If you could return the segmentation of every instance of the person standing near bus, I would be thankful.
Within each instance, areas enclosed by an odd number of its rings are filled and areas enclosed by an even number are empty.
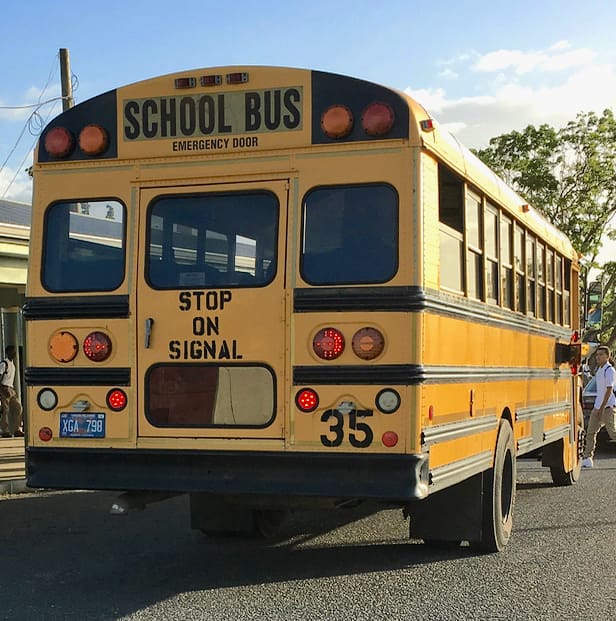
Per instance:
[[[582,468],[593,468],[593,459],[596,443],[596,436],[601,427],[605,426],[611,439],[616,441],[616,423],[615,416],[616,396],[613,391],[616,381],[616,374],[614,368],[610,363],[610,349],[606,346],[599,346],[596,351],[596,356],[598,367],[595,374],[597,391],[594,406],[589,419],[586,438],[586,443],[583,455]]]
[[[10,345],[5,348],[5,359],[0,362],[0,398],[2,411],[0,421],[1,433],[2,437],[23,437],[24,434],[22,430],[23,408],[17,397],[17,394],[14,388],[15,368],[14,360],[16,355],[16,350],[14,346]]]

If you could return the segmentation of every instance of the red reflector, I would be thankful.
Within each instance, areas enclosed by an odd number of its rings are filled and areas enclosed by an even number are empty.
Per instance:
[[[383,434],[382,438],[382,442],[384,446],[391,447],[395,446],[398,442],[398,435],[392,431],[388,431]]]
[[[341,105],[332,105],[324,112],[321,118],[321,126],[322,130],[329,138],[336,139],[343,138],[349,134],[352,130],[354,121],[352,112],[347,106]]]
[[[226,75],[226,80],[228,84],[240,84],[248,82],[248,73],[244,72],[237,72],[235,73],[231,73]]]
[[[318,406],[319,402],[319,398],[317,393],[313,390],[308,388],[303,388],[297,392],[295,400],[296,400],[296,404],[299,409],[304,412],[311,412],[315,410]]]
[[[102,332],[91,332],[84,340],[83,345],[83,350],[86,356],[92,361],[99,362],[106,360],[111,353],[112,346],[109,337]]]
[[[214,86],[222,84],[222,75],[207,75],[200,77],[200,82],[201,86]]]
[[[109,408],[114,411],[119,411],[125,408],[127,403],[127,395],[123,390],[119,389],[112,389],[107,395],[106,400]]]
[[[196,85],[196,78],[192,77],[186,77],[180,78],[175,79],[175,89],[181,89],[194,88]]]
[[[393,109],[387,104],[380,102],[376,102],[369,105],[364,111],[361,118],[361,123],[364,130],[369,136],[382,136],[388,133],[393,127],[395,119],[395,115]]]
[[[38,435],[39,435],[40,440],[47,442],[51,440],[53,436],[53,434],[52,430],[48,427],[42,427],[39,431]]]
[[[321,358],[327,360],[332,360],[337,358],[343,353],[345,345],[344,337],[340,331],[335,328],[329,327],[320,330],[315,336],[313,340],[313,351]]]
[[[72,135],[65,127],[54,127],[47,132],[44,139],[44,146],[45,150],[51,157],[58,158],[63,158],[70,154],[74,146],[74,140]]]
[[[79,146],[82,151],[88,155],[98,155],[102,153],[107,149],[108,143],[108,135],[105,129],[97,125],[88,125],[82,129],[79,135]]]
[[[429,421],[431,421],[433,420],[434,412],[434,408],[431,404],[429,407],[428,413],[428,417]]]

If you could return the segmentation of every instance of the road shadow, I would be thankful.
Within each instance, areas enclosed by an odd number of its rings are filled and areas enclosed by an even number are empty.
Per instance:
[[[175,498],[123,517],[109,516],[108,510],[116,494],[83,492],[34,495],[0,501],[1,549],[0,577],[3,593],[0,605],[0,619],[115,619],[144,609],[181,593],[253,585],[379,572],[390,572],[414,566],[474,555],[469,548],[435,549],[405,538],[409,527],[396,510],[396,528],[384,534],[372,532],[370,521],[380,508],[368,505],[341,511],[313,511],[294,514],[285,526],[281,537],[273,542],[243,538],[212,539],[189,529],[188,502],[186,497]]]

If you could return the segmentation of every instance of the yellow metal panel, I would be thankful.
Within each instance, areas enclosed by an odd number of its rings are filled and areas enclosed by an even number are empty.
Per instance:
[[[421,191],[422,219],[423,229],[424,287],[436,289],[439,287],[439,280],[440,264],[438,258],[440,254],[439,235],[438,178],[438,165],[435,159],[424,153],[421,157],[422,184]]]

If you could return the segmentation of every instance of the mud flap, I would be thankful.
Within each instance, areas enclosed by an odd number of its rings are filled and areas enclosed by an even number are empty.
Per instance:
[[[482,529],[482,499],[484,491],[484,473],[480,473],[453,486],[430,495],[425,499],[408,504],[408,510],[410,517],[410,537],[415,538],[421,538],[425,540],[446,541],[477,541],[481,539]]]

